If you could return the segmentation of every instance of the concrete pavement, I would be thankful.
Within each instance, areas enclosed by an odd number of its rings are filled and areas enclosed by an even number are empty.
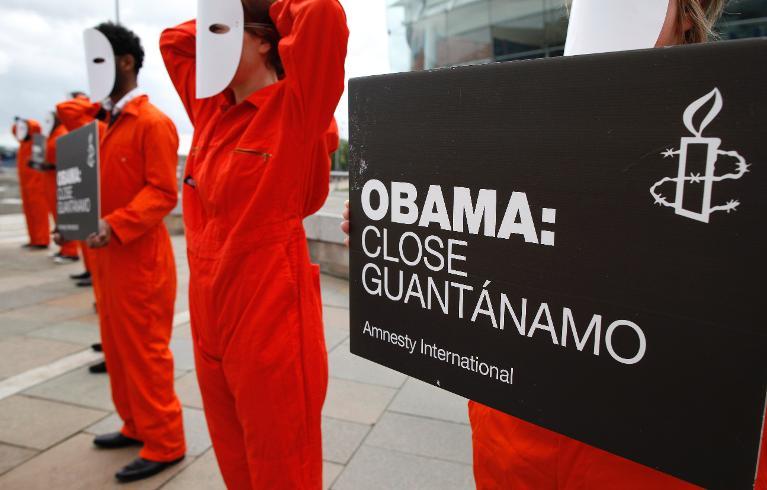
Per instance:
[[[92,434],[119,429],[119,421],[114,412],[105,375],[90,375],[85,366],[99,356],[88,349],[98,338],[97,316],[93,313],[92,291],[76,289],[66,275],[82,270],[80,265],[55,266],[44,252],[29,252],[18,249],[23,240],[23,221],[20,215],[0,215],[0,489],[98,489],[115,487],[114,471],[134,458],[137,450],[99,451],[92,446]],[[323,275],[322,286],[331,378],[323,414],[325,489],[472,489],[470,437],[465,400],[349,354],[348,282]],[[129,486],[144,489],[209,489],[224,488],[210,444],[194,370],[186,293],[189,275],[184,258],[184,237],[173,237],[180,282],[172,347],[176,362],[176,389],[184,407],[189,452],[185,462],[151,479]]]

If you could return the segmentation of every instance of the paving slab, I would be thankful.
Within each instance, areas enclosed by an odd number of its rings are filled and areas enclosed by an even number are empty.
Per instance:
[[[106,412],[17,395],[0,401],[0,441],[18,446],[41,450],[46,449],[71,436],[106,415]]]
[[[172,335],[172,339],[185,339],[192,340],[191,327],[190,323],[186,323],[175,328],[174,329]]]
[[[430,490],[467,490],[475,488],[473,479],[471,466],[448,462],[402,453],[395,451],[363,445],[333,485],[333,490],[382,490],[405,489]]]
[[[372,430],[370,434],[365,440],[365,444],[412,454],[470,465],[472,461],[472,450],[471,431],[468,425],[394,413],[386,412]]]
[[[70,354],[83,350],[81,345],[51,340],[17,336],[0,339],[0,379],[7,378],[34,368],[48,364]]]
[[[227,490],[225,485],[216,460],[214,451],[210,449],[201,456],[162,487],[163,490]]]
[[[98,324],[73,321],[68,321],[39,328],[28,333],[29,337],[44,338],[78,344],[85,346],[89,346],[100,341],[100,333]]]
[[[12,310],[7,312],[7,318],[18,318],[24,320],[36,321],[41,326],[45,326],[57,322],[75,319],[83,321],[78,318],[93,314],[92,310],[86,312],[81,308],[72,308],[49,305],[38,305],[40,304]]]
[[[31,458],[38,453],[34,450],[12,446],[4,444],[0,444],[0,475],[1,475]]]
[[[25,391],[24,394],[40,398],[109,411],[114,411],[109,385],[108,374],[92,374],[88,372],[87,367],[82,367]]]
[[[322,422],[323,452],[323,458],[328,461],[343,464],[347,463],[370,431],[371,426],[325,417],[323,417]]]
[[[352,381],[330,378],[325,404],[323,410],[323,415],[333,418],[370,425],[374,424],[380,417],[396,393],[395,389],[379,386],[369,385]]]
[[[335,326],[325,323],[324,330],[326,346],[328,353],[332,352],[340,346],[345,341],[349,338],[349,331],[347,328]]]
[[[11,337],[25,335],[37,329],[41,328],[41,321],[36,320],[16,318],[7,314],[0,314],[0,340],[1,340]]]
[[[343,470],[344,466],[334,463],[323,461],[323,489],[330,489],[335,481]]]
[[[468,409],[467,400],[464,398],[413,378],[409,378],[402,387],[389,408],[390,411],[430,418],[468,424]]]
[[[137,457],[138,449],[134,448],[107,450],[99,450],[93,446],[90,435],[81,434],[71,438],[49,450],[42,453],[0,477],[0,489],[48,490],[125,489],[124,485],[119,485],[114,477],[114,473]],[[192,457],[151,478],[130,484],[130,490],[155,490],[194,461]]]
[[[175,369],[180,370],[186,370],[186,371],[195,369],[194,359],[193,344],[191,339],[172,338],[170,345],[170,348],[173,354]]]
[[[346,341],[340,345],[329,355],[329,363],[330,375],[336,378],[357,381],[363,383],[385,386],[392,388],[400,388],[406,380],[407,376],[398,372],[355,355],[350,352],[350,344]]]
[[[71,289],[73,293],[64,297],[55,299],[47,302],[45,305],[67,307],[65,308],[82,309],[88,311],[93,311],[93,305],[95,301],[94,295],[91,289],[76,288],[70,286],[74,286],[74,280],[69,283],[66,283],[67,289]]]
[[[323,304],[327,306],[331,306],[348,309],[349,305],[349,288],[348,281],[323,274],[321,277],[321,284]]]
[[[36,286],[32,287],[22,288],[4,292],[0,297],[0,311],[7,310],[17,309],[44,302],[62,295],[61,291],[55,290],[47,290],[42,288],[42,286]]]
[[[323,318],[325,324],[345,329],[348,333],[349,327],[349,309],[333,306],[325,305],[323,308]]]
[[[202,398],[196,374],[195,372],[189,372],[176,380],[175,385],[176,392],[183,406],[201,409],[203,409]]]

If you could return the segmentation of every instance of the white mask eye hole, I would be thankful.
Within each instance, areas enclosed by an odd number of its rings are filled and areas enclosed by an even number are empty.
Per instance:
[[[98,57],[100,58],[96,58],[92,61],[97,64],[101,64],[105,63],[106,60],[104,58]]]
[[[214,33],[215,34],[225,34],[229,32],[231,30],[230,27],[224,24],[216,23],[217,24],[212,24],[209,28],[210,32]]]

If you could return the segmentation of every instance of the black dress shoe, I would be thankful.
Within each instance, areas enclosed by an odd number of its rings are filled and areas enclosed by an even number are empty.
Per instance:
[[[91,365],[88,369],[90,373],[95,374],[100,374],[107,373],[107,367],[105,361],[95,364]]]
[[[81,280],[90,279],[91,277],[91,273],[87,270],[83,272],[78,274],[71,274],[69,277],[73,280]]]
[[[182,457],[176,460],[168,462],[158,462],[147,460],[143,458],[138,458],[123,468],[115,474],[116,478],[121,482],[130,482],[145,479],[155,475],[168,468],[178,463],[184,459],[183,455]]]
[[[104,449],[112,449],[123,448],[133,446],[140,446],[144,444],[141,441],[128,437],[119,432],[100,435],[95,437],[93,442],[97,446]]]
[[[103,352],[103,348],[101,343],[95,343],[91,345],[92,350],[96,352]]]
[[[79,287],[92,287],[93,283],[91,277],[87,279],[81,280],[77,282],[76,281],[76,286]]]
[[[22,244],[21,248],[29,250],[47,250],[49,247],[49,245],[34,245],[30,243],[28,243],[23,245]]]

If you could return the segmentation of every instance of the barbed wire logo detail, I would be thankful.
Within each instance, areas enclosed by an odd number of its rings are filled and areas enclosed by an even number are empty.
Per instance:
[[[717,182],[741,179],[749,170],[750,164],[736,151],[720,150],[721,138],[703,137],[704,130],[719,114],[723,106],[723,97],[718,88],[714,88],[711,92],[690,104],[685,111],[683,117],[684,124],[693,136],[681,138],[680,150],[671,148],[662,153],[664,158],[680,157],[677,177],[666,177],[655,183],[650,190],[656,205],[675,208],[676,214],[708,224],[713,212],[734,212],[741,203],[733,198],[723,205],[712,205],[713,184]],[[703,195],[700,211],[685,209],[684,204],[685,187],[703,185]],[[688,164],[698,163],[689,161],[690,148],[699,147],[706,152],[705,173],[688,171]],[[716,176],[716,166],[720,157],[729,157],[735,159],[735,171]],[[665,183],[676,183],[675,201],[671,202],[659,190]],[[696,129],[693,119],[697,112],[711,101],[713,105]]]
[[[94,168],[96,163],[96,150],[94,142],[94,138],[93,134],[89,134],[88,137],[87,158],[86,163],[90,168]]]

